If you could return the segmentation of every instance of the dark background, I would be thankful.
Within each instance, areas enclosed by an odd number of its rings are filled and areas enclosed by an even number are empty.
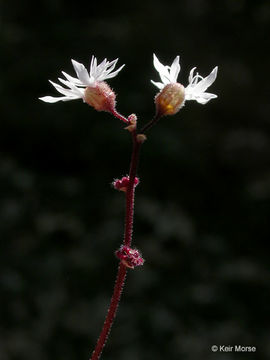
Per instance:
[[[117,264],[114,253],[123,239],[124,196],[111,188],[110,181],[127,173],[131,147],[130,139],[122,124],[107,113],[98,113],[80,100],[66,103],[46,104],[37,99],[42,95],[58,95],[47,79],[56,81],[62,70],[74,76],[71,57],[88,66],[92,53],[100,60],[120,58],[119,63],[127,65],[110,83],[117,93],[119,111],[126,115],[135,112],[141,125],[154,115],[153,98],[157,91],[149,79],[159,80],[152,64],[152,53],[156,53],[163,64],[171,64],[176,55],[181,55],[181,71],[179,79],[186,86],[190,68],[197,66],[200,73],[205,76],[218,64],[218,78],[209,91],[219,96],[205,106],[189,101],[177,116],[164,118],[149,134],[142,150],[139,172],[141,183],[137,188],[134,244],[141,250],[146,261],[144,266],[129,273],[118,316],[103,355],[104,360],[128,360],[268,359],[270,355],[269,335],[269,291],[268,216],[270,205],[269,85],[268,80],[270,1],[227,0],[217,1],[192,0],[169,2],[151,0],[137,3],[51,0],[37,1],[1,1],[1,55],[0,184],[1,188],[0,221],[1,250],[0,255],[0,360],[83,360],[89,358],[102,325],[113,287]],[[249,345],[258,347],[256,353],[211,353],[212,344],[223,345]]]

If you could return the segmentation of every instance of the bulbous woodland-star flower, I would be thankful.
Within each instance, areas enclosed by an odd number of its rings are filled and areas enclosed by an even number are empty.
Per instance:
[[[184,104],[185,100],[196,100],[198,103],[205,104],[210,100],[217,97],[217,95],[205,92],[210,85],[215,81],[217,74],[218,67],[215,67],[209,75],[204,78],[197,73],[194,76],[195,67],[190,71],[189,80],[189,84],[185,87],[181,84],[177,82],[177,78],[180,71],[179,56],[175,58],[171,66],[163,66],[154,53],[154,67],[158,72],[162,82],[155,82],[151,80],[152,83],[161,90],[157,95],[155,100],[158,114],[163,115],[172,115],[179,111],[179,110]]]
[[[59,81],[67,87],[64,87],[49,80],[50,83],[54,86],[56,90],[64,96],[58,97],[47,96],[39,98],[41,100],[45,102],[54,103],[60,101],[68,101],[82,98],[83,101],[94,107],[97,111],[110,111],[115,108],[115,99],[116,95],[104,80],[106,80],[115,77],[125,65],[122,65],[121,67],[114,71],[118,58],[110,62],[105,59],[98,65],[97,60],[93,55],[92,57],[89,73],[84,65],[74,60],[71,60],[75,71],[77,75],[77,78],[73,77],[62,71],[62,73],[66,79],[58,78]]]

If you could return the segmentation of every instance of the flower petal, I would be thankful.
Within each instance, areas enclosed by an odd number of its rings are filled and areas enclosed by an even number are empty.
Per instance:
[[[73,83],[78,86],[84,86],[80,80],[69,75],[63,71],[62,70],[62,74],[66,77],[66,79],[69,81]]]
[[[202,93],[198,94],[186,91],[185,100],[194,100],[201,104],[205,104],[211,100],[212,99],[217,98],[217,95],[209,93]]]
[[[92,55],[90,67],[89,73],[91,78],[91,74],[92,76],[91,72],[94,65],[94,61],[95,57]]]
[[[199,93],[204,92],[215,80],[217,76],[218,67],[216,66],[209,75],[205,78],[204,78],[200,81],[198,83],[194,88],[194,92]]]
[[[121,70],[124,66],[123,64],[119,69],[118,69],[112,73],[111,73],[114,69],[118,60],[119,59],[116,59],[110,62],[105,58],[98,66],[97,63],[97,59],[94,57],[92,57],[90,69],[90,80],[92,84],[96,81],[103,81],[107,79],[115,77]]]
[[[80,97],[58,97],[47,96],[43,97],[38,98],[44,102],[53,103],[60,101],[68,101],[73,100],[78,98]]]
[[[195,99],[198,103],[205,104],[211,100],[211,99],[216,98],[217,98],[217,95],[209,93],[203,93],[201,96],[196,99]]]
[[[110,71],[111,72],[115,67],[118,61],[118,58],[112,61],[113,62],[108,62],[106,65],[107,71]]]
[[[155,54],[153,54],[153,61],[155,69],[158,71],[160,77],[163,84],[163,87],[171,83],[175,83],[177,82],[177,78],[180,71],[180,66],[179,61],[180,57],[176,56],[171,66],[166,66],[162,65]],[[160,83],[154,83],[154,84],[160,88],[160,86]],[[159,84],[159,85],[157,85],[155,84]]]
[[[153,59],[154,57],[153,63],[156,70],[161,74],[167,73],[167,70],[165,66],[161,64],[156,55],[154,53],[153,55]]]
[[[171,82],[176,82],[177,80],[177,78],[181,68],[180,65],[179,61],[180,57],[178,56],[177,55],[173,62],[170,69],[170,78]]]
[[[197,67],[193,67],[190,72],[189,79],[188,77],[189,84],[191,84],[194,76],[193,75],[196,68]]]
[[[106,71],[107,63],[107,59],[105,58],[102,62],[101,64],[97,65],[97,59],[96,61],[96,65],[94,71],[92,75],[95,79],[96,80],[103,81],[99,79],[101,78],[99,77],[102,77],[102,73],[103,75]]]
[[[164,84],[159,82],[155,82],[151,80],[152,85],[153,84],[160,89],[160,90],[164,88]]]
[[[72,59],[72,61],[71,59],[75,71],[79,79],[82,83],[83,84],[87,86],[91,86],[92,85],[92,81],[91,83],[89,75],[87,71],[87,70],[84,65]]]
[[[153,54],[154,60],[153,62],[154,64],[155,69],[159,72],[160,77],[162,81],[165,85],[169,84],[171,82],[170,79],[170,74],[168,69],[170,69],[170,67],[169,66],[165,66],[162,64],[160,62],[156,56],[157,55]]]
[[[105,76],[104,80],[107,79],[115,77],[122,69],[125,65],[126,64],[123,65],[117,70],[110,74],[106,75],[106,78]]]
[[[49,81],[55,88],[58,92],[64,95],[69,96],[71,94],[71,90],[70,89],[66,89],[59,85],[55,83],[50,80]]]

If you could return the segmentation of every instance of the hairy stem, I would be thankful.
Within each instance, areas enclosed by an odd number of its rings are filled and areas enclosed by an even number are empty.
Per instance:
[[[112,326],[116,313],[120,300],[121,295],[125,281],[127,270],[126,266],[121,263],[120,262],[119,266],[116,280],[113,293],[108,311],[101,333],[99,337],[94,351],[92,354],[91,360],[97,360],[100,358],[101,354],[106,342]]]
[[[140,133],[144,134],[147,131],[155,125],[161,117],[162,116],[158,113],[157,113],[152,120],[151,120],[145,125],[143,127],[140,131]]]
[[[101,354],[106,342],[116,315],[117,309],[119,304],[125,281],[127,271],[127,267],[120,262],[117,275],[112,297],[106,318],[100,335],[97,341],[96,347],[91,356],[90,360],[96,360],[100,359]],[[130,165],[129,176],[129,182],[126,193],[126,203],[125,226],[124,245],[131,245],[133,229],[134,206],[135,184],[135,178],[138,165],[139,159],[140,148],[142,143],[137,140],[136,130],[132,131],[133,148]]]
[[[124,245],[131,246],[133,228],[134,208],[135,185],[134,183],[139,160],[139,158],[141,143],[137,141],[135,130],[132,134],[133,144],[133,148],[130,166],[129,177],[129,182],[126,193],[126,211],[125,230]]]
[[[118,112],[116,109],[112,109],[114,110],[111,110],[111,114],[122,121],[128,124],[129,122],[129,120],[124,116],[119,113]]]

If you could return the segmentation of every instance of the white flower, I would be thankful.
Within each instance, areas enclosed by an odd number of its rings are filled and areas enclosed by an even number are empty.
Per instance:
[[[64,96],[58,97],[47,96],[39,98],[41,100],[46,102],[53,103],[59,101],[67,101],[81,98],[84,99],[85,92],[85,88],[95,88],[97,84],[102,82],[107,79],[115,77],[121,70],[125,65],[123,65],[117,70],[113,71],[117,63],[118,59],[116,59],[110,62],[105,59],[97,66],[97,60],[93,55],[92,57],[89,74],[84,65],[74,60],[71,60],[75,71],[77,75],[77,79],[71,76],[62,71],[62,73],[66,79],[58,78],[59,81],[67,87],[64,87],[49,80],[56,90]]]
[[[196,100],[198,103],[205,104],[210,100],[214,98],[217,98],[217,95],[205,92],[205,91],[215,80],[217,75],[218,67],[216,66],[208,76],[204,78],[197,73],[193,77],[194,70],[197,68],[193,68],[190,72],[189,79],[189,84],[185,89],[185,100]]]
[[[195,100],[202,104],[206,104],[209,100],[217,97],[217,95],[205,92],[206,89],[215,81],[217,74],[218,67],[215,67],[212,71],[208,76],[204,78],[197,73],[195,76],[193,75],[196,68],[193,68],[190,72],[189,79],[189,83],[185,89],[185,100]],[[171,66],[166,66],[162,65],[154,53],[154,61],[153,61],[155,69],[158,71],[162,82],[155,82],[151,80],[151,82],[161,90],[167,85],[170,84],[177,83],[177,78],[180,71],[179,56],[175,58]]]

